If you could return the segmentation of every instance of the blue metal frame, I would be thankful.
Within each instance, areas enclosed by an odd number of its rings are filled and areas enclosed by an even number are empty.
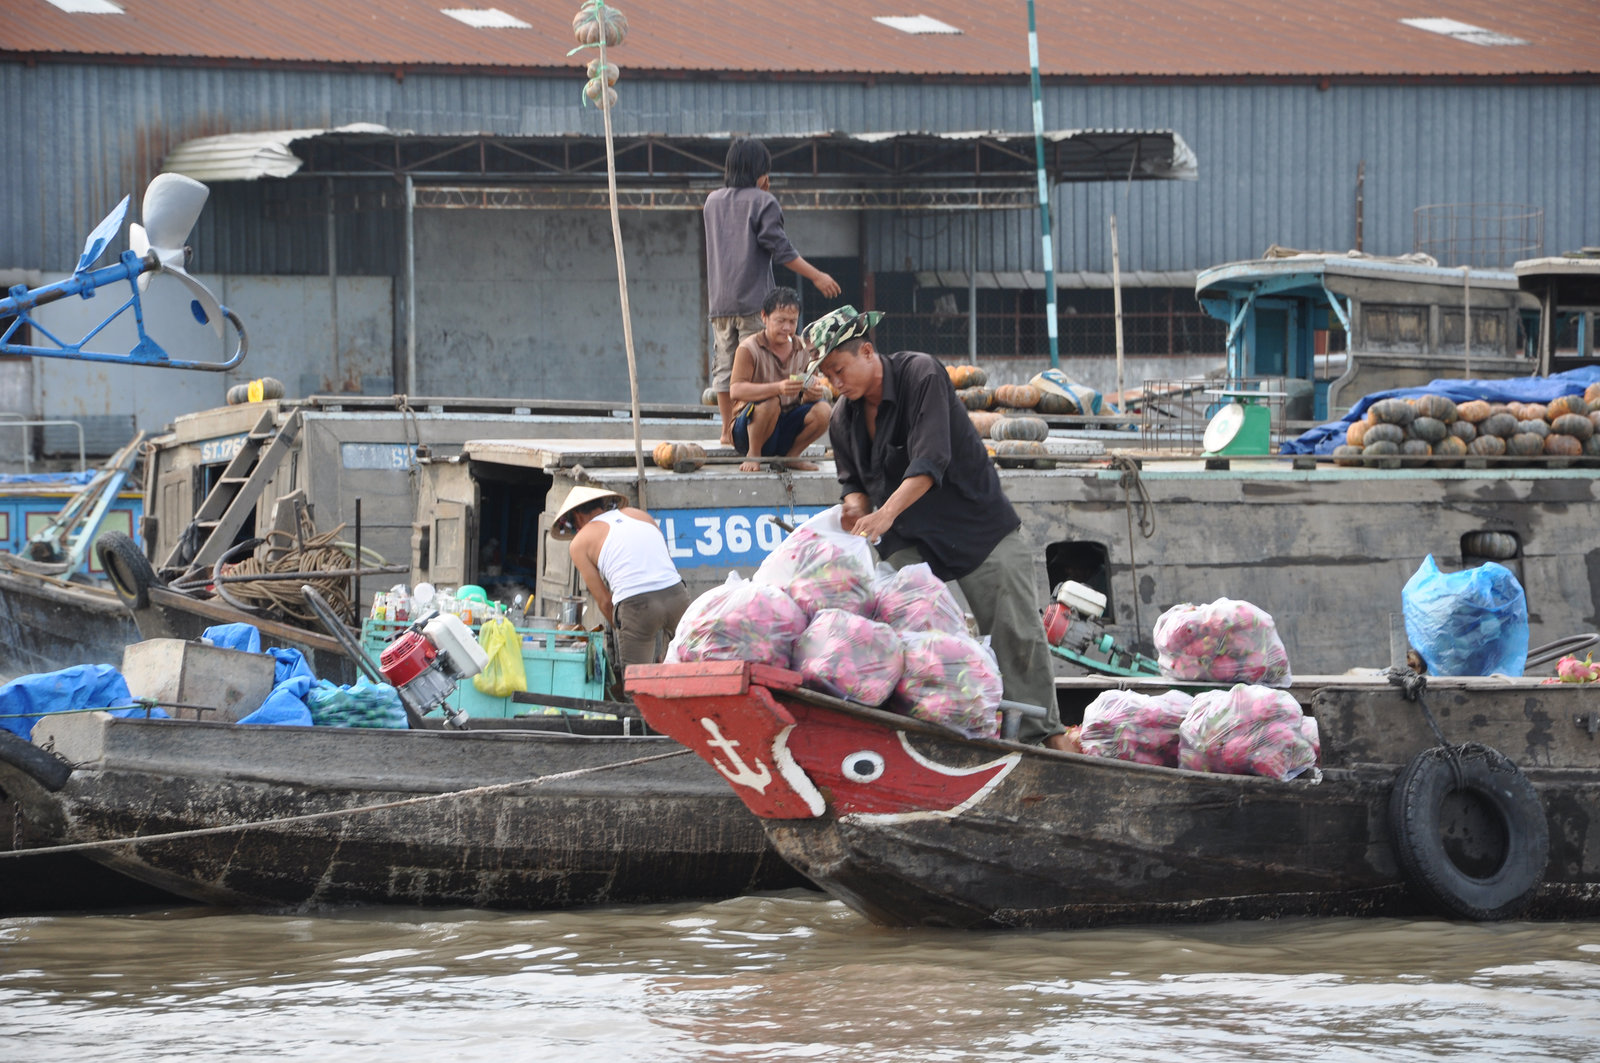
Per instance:
[[[82,269],[66,279],[31,290],[21,284],[10,288],[8,298],[0,299],[0,319],[14,315],[14,319],[0,335],[0,354],[41,357],[54,357],[163,368],[222,371],[234,368],[246,357],[247,341],[243,326],[235,314],[223,306],[222,313],[233,325],[239,341],[233,357],[225,362],[204,362],[172,359],[145,331],[137,277],[151,267],[149,262],[130,250],[123,252],[116,264],[88,271]],[[32,309],[73,295],[86,299],[95,297],[98,288],[125,280],[130,285],[130,297],[74,343],[55,336],[29,313]],[[126,354],[84,349],[109,324],[132,307],[138,341]],[[24,323],[56,345],[50,348],[13,342],[13,337]],[[196,303],[191,304],[198,321],[205,323]]]

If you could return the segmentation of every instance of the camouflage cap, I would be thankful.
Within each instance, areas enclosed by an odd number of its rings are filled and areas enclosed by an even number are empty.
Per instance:
[[[818,362],[835,348],[846,341],[864,335],[884,317],[883,311],[872,311],[858,312],[853,306],[845,305],[830,312],[808,325],[803,331],[805,345],[812,349]]]

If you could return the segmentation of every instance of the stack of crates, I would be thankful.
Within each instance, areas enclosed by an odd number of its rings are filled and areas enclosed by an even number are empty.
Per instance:
[[[557,631],[550,628],[515,628],[522,641],[522,655],[529,693],[600,701],[606,698],[607,663],[603,632]],[[447,704],[475,718],[507,718],[529,715],[572,715],[581,717],[604,716],[579,710],[546,707],[481,693],[470,678],[459,681]],[[385,647],[411,625],[406,621],[386,621],[369,618],[364,621],[361,632],[362,646],[375,661],[380,658]],[[476,638],[480,625],[469,625]]]

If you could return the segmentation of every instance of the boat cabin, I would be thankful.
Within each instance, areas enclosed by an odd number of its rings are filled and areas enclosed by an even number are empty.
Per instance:
[[[1292,420],[1326,421],[1344,414],[1361,396],[1386,389],[1424,385],[1438,377],[1493,378],[1532,375],[1540,371],[1537,347],[1539,304],[1510,270],[1440,267],[1430,261],[1345,254],[1306,253],[1223,265],[1202,271],[1196,279],[1196,296],[1207,312],[1227,323],[1227,373],[1232,378],[1283,377],[1290,383],[1285,416]]]

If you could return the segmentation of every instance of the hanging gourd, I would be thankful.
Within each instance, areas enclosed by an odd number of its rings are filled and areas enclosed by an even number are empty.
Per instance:
[[[619,46],[626,40],[628,26],[626,18],[620,10],[607,4],[602,0],[589,0],[573,18],[573,32],[579,44],[567,54],[571,55],[585,48],[602,48],[609,48]],[[620,70],[615,64],[596,58],[587,65],[587,81],[583,90],[585,101],[599,104],[608,111],[616,104],[618,95],[614,86],[620,75]]]
[[[603,34],[606,47],[617,47],[625,41],[628,31],[627,19],[619,9],[595,0],[596,2],[586,3],[574,17],[572,23],[574,34],[580,46],[597,46]]]

